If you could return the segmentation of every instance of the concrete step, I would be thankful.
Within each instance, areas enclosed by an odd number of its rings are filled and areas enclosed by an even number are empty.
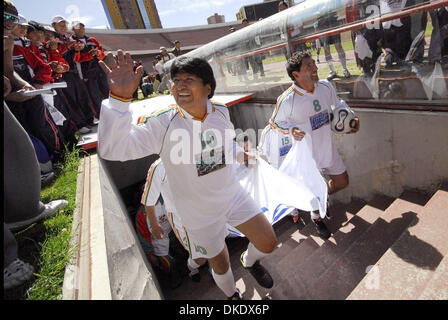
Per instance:
[[[431,279],[427,285],[418,299],[421,300],[448,300],[448,276],[447,278],[448,270],[448,255],[446,255],[441,262],[435,271]]]
[[[400,199],[396,199],[374,223],[336,260],[333,263],[316,281],[314,285],[308,290],[306,294],[309,299],[345,299],[363,278],[366,273],[366,269],[377,262],[383,254],[409,225],[416,216],[422,211],[423,207],[414,203]]]
[[[297,267],[297,271],[293,276],[294,283],[301,283],[304,290],[300,291],[296,290],[296,294],[299,299],[307,299],[307,289],[312,287],[321,274],[323,274],[334,261],[349,248],[351,244],[361,236],[381,215],[384,212],[368,205],[366,205],[354,216],[317,250]]]
[[[275,264],[276,272],[280,273],[281,282],[277,282],[277,284],[269,293],[273,299],[282,299],[286,298],[297,299],[297,292],[303,292],[304,288],[300,281],[293,282],[294,277],[302,270],[300,266],[312,255],[328,242],[335,241],[331,238],[327,241],[320,239],[315,233],[315,227],[311,222],[307,227],[309,234],[303,232],[302,237],[308,236],[297,247]],[[326,225],[331,232],[337,234],[339,228],[344,227],[353,216],[364,206],[365,202],[358,200],[354,200],[350,205],[336,204],[332,206],[332,218],[326,221]],[[298,235],[294,235],[294,238],[297,239]],[[290,284],[295,284],[291,289]]]
[[[418,216],[414,218],[411,224],[385,253],[349,296],[348,299],[416,299],[424,290],[443,258],[448,252],[448,210],[448,192],[440,190],[430,199]]]
[[[233,252],[229,249],[231,264],[235,279],[237,288],[244,294],[244,299],[251,300],[258,300],[263,299],[266,295],[266,290],[258,285],[256,281],[248,271],[243,268],[240,262],[240,254],[247,249],[248,242],[245,242],[244,246],[239,251]],[[262,260],[262,265],[268,269],[275,282],[278,281],[278,275],[273,270],[273,266],[269,262],[273,259],[277,259],[283,254],[287,254],[290,249],[291,251],[291,243],[287,241],[290,239],[292,234],[304,226],[298,224],[294,224],[291,217],[287,217],[285,217],[274,225],[274,230],[277,236],[278,244],[274,252],[266,258]]]
[[[286,217],[274,226],[278,241],[278,245],[275,251],[271,254],[263,259],[262,263],[269,271],[274,280],[274,288],[280,284],[284,279],[289,277],[291,270],[288,260],[291,257],[306,257],[325,242],[316,235],[314,226],[310,221],[309,213],[301,212],[301,220],[304,224],[299,222],[294,224],[291,217]],[[235,259],[235,264],[231,264],[234,273],[238,289],[245,293],[245,299],[262,299],[266,297],[273,298],[272,293],[272,289],[267,289],[260,287],[249,273],[241,267],[238,255],[238,259],[231,257],[231,260]],[[335,217],[326,222],[330,230],[336,230],[353,215],[345,210],[346,205],[338,204],[332,205],[332,211]],[[354,201],[351,207],[355,212],[359,210],[361,201]],[[290,254],[293,249],[295,254]]]

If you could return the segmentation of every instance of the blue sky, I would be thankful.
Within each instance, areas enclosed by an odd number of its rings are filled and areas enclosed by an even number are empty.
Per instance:
[[[259,2],[263,0],[155,0],[163,27],[166,28],[190,26],[207,24],[207,18],[215,13],[225,16],[225,22],[236,21],[236,14],[242,6]],[[12,0],[16,6],[20,14],[24,15],[27,19],[49,24],[55,15],[62,15],[70,21],[75,20],[80,20],[85,24],[87,28],[106,28],[108,22],[102,4],[100,0]]]

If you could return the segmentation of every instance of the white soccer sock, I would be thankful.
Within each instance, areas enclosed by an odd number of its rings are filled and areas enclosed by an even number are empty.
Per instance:
[[[243,262],[246,267],[251,267],[258,260],[268,255],[268,253],[264,253],[260,251],[250,242],[246,251],[243,256]]]
[[[319,219],[320,217],[319,211],[311,211],[310,214],[311,219],[314,220]]]
[[[344,51],[340,51],[342,52],[338,52],[338,54],[341,64],[343,68],[343,69],[347,69],[346,62],[346,56]]]
[[[187,266],[190,271],[190,275],[193,275],[199,272],[198,268],[201,266],[195,262],[191,257],[189,257],[187,262]]]
[[[226,273],[221,275],[217,274],[212,269],[212,275],[214,280],[217,285],[224,293],[227,297],[229,297],[233,296],[236,291],[236,287],[232,270],[230,265],[229,263],[229,268],[227,272]]]
[[[328,65],[331,71],[332,72],[336,72],[333,64],[332,58],[331,56],[327,56],[326,54],[325,58]]]

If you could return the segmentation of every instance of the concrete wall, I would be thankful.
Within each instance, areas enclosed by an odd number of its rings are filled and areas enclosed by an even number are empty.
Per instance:
[[[66,267],[63,288],[63,300],[161,300],[163,296],[157,278],[142,249],[118,188],[121,179],[114,179],[108,164],[96,155],[83,158],[78,171],[76,205],[76,209],[74,213],[70,246],[74,253]]]
[[[354,109],[360,119],[360,130],[357,134],[345,135],[334,135],[334,141],[346,165],[350,178],[350,184],[348,188],[333,195],[331,199],[349,203],[352,197],[368,200],[378,193],[395,197],[401,194],[404,188],[414,188],[423,190],[434,191],[440,182],[448,180],[448,113],[437,112],[402,111],[371,109]],[[230,108],[231,117],[236,127],[245,130],[249,128],[260,129],[265,127],[273,111],[274,105],[258,104],[240,104]]]
[[[133,223],[130,219],[117,187],[115,181],[119,182],[122,179],[112,179],[112,175],[109,173],[108,164],[103,160],[98,158],[100,169],[101,197],[103,207],[104,219],[104,224],[110,281],[112,300],[125,300],[129,299],[136,300],[144,299],[159,300],[163,298],[156,276],[145,255],[142,250],[138,239],[134,230]]]

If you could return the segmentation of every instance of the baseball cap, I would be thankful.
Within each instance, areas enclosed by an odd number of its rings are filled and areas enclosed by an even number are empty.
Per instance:
[[[43,27],[45,31],[50,31],[48,32],[56,33],[55,29],[53,27],[46,25],[43,26]]]
[[[162,46],[159,48],[159,51],[166,51],[167,50],[166,47]]]
[[[60,15],[56,16],[52,19],[52,23],[58,23],[62,21],[64,21],[68,23],[68,21],[62,16],[58,16]]]
[[[71,25],[73,29],[74,28],[78,29],[80,26],[81,24],[84,28],[85,26],[85,24],[80,21],[73,21]]]
[[[4,13],[12,14],[13,15],[17,16],[18,14],[17,8],[15,6],[12,2],[8,0],[4,0]]]
[[[24,26],[29,26],[28,21],[23,15],[19,14],[18,15],[19,19],[18,24]]]

